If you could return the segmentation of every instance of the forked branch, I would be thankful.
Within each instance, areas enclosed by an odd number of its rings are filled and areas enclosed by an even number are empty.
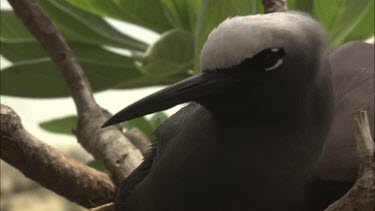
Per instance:
[[[10,108],[1,104],[0,114],[1,120],[1,152],[0,157],[5,161],[22,172],[27,177],[39,183],[45,187],[70,200],[88,208],[92,207],[113,201],[115,193],[115,187],[108,175],[98,171],[76,160],[66,156],[53,148],[34,137],[23,128],[21,121],[17,114]]]
[[[103,161],[106,167],[112,174],[116,183],[120,183],[125,178],[140,164],[142,157],[140,152],[118,128],[112,127],[105,129],[100,128],[103,123],[108,119],[110,115],[98,106],[93,97],[91,88],[84,72],[73,53],[61,34],[37,4],[34,0],[8,0],[17,16],[20,18],[26,27],[37,39],[41,44],[52,60],[58,67],[63,76],[76,105],[78,116],[78,125],[76,131],[77,138],[81,145],[97,159]]]

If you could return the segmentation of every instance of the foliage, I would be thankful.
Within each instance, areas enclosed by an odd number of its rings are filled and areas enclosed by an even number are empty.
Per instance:
[[[91,167],[101,171],[109,175],[110,175],[110,173],[106,168],[103,162],[99,160],[93,160],[88,162],[85,164]]]
[[[74,51],[78,60],[86,72],[94,92],[109,89],[124,89],[169,84],[175,82],[199,71],[199,57],[200,51],[210,31],[226,18],[238,15],[246,15],[264,12],[260,0],[142,0],[38,0],[39,4],[62,33]],[[24,27],[12,11],[1,10],[1,55],[11,61],[13,65],[1,71],[1,94],[5,95],[36,98],[48,98],[68,96],[64,83],[55,67],[38,43]],[[336,46],[351,40],[364,40],[374,35],[374,0],[288,0],[289,10],[300,10],[310,13],[324,24],[327,29],[330,46]],[[107,23],[104,18],[111,18],[140,26],[151,30],[160,33],[160,37],[153,45],[148,45],[134,38],[136,36],[129,31],[127,35],[120,32]],[[55,122],[42,123],[42,127],[50,131],[66,133],[71,124],[72,116],[64,120],[56,120],[61,124],[61,128],[54,126]],[[129,56],[120,55],[108,50],[108,46],[129,51]],[[151,126],[155,127],[152,122],[142,129],[149,135]]]
[[[169,117],[163,112],[159,112],[154,114],[148,119],[144,117],[137,118],[123,123],[124,128],[129,129],[135,127],[139,129],[147,135],[150,140],[153,140],[152,132],[164,121]],[[73,135],[73,130],[77,124],[78,118],[77,116],[68,116],[63,118],[55,119],[51,120],[40,123],[40,127],[50,132],[55,133],[69,135]]]

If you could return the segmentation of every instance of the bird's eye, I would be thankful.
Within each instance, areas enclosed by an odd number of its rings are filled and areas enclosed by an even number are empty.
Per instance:
[[[270,48],[262,51],[252,58],[252,62],[256,67],[266,70],[264,71],[269,71],[273,70],[278,67],[282,64],[284,59],[285,53],[284,49],[280,48]]]

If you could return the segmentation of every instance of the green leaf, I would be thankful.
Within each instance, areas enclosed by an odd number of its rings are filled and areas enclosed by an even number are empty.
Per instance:
[[[1,39],[0,46],[2,56],[8,60],[13,62],[17,62],[23,60],[28,60],[39,59],[43,58],[48,57],[43,49],[40,44],[35,41],[25,42],[5,42]]]
[[[254,14],[258,13],[260,11],[259,7],[261,7],[261,1],[251,0],[238,0],[234,1],[222,0],[203,0],[201,6],[197,24],[197,28],[195,36],[195,70],[198,71],[199,69],[199,57],[201,49],[206,41],[209,34],[217,25],[229,17]]]
[[[110,173],[105,167],[104,163],[102,161],[98,160],[93,160],[85,164],[88,166],[95,169],[105,173],[109,175],[110,175]]]
[[[123,127],[127,129],[135,128],[139,129],[150,138],[153,131],[163,122],[169,117],[165,112],[159,112],[153,115],[148,121],[145,117],[140,117],[123,123]],[[49,132],[61,134],[73,135],[72,131],[76,126],[78,120],[77,116],[69,116],[61,118],[45,121],[39,124],[41,128]]]
[[[134,59],[111,52],[99,46],[85,44],[83,43],[76,43],[74,42],[69,44],[79,61],[89,61],[93,63],[99,63],[105,65],[110,65],[122,67],[126,67],[133,68],[135,71],[134,64]],[[1,42],[1,52],[4,57],[9,60],[13,62],[17,62],[25,60],[31,60],[44,58],[48,57],[38,42]]]
[[[93,14],[99,15],[100,16],[104,16],[112,18],[121,20],[128,21],[127,15],[123,13],[119,6],[115,4],[114,0],[66,0],[70,3],[75,6],[79,8],[87,11]]]
[[[179,72],[186,72],[193,67],[194,43],[193,36],[190,32],[180,29],[174,29],[163,34],[158,41],[151,46],[149,48],[146,52],[145,57],[142,64],[139,68],[146,74],[155,75],[159,75],[159,77],[175,74]]]
[[[68,96],[68,92],[61,75],[59,75],[57,68],[47,59],[18,63],[6,68],[0,72],[1,87],[0,91],[2,95],[6,95],[24,97],[57,97]]]
[[[141,117],[127,121],[123,123],[123,127],[127,129],[136,128],[137,128],[140,130],[150,138],[151,136],[152,130],[153,130],[151,125],[147,120],[145,117]]]
[[[39,4],[51,19],[56,26],[62,31],[65,37],[69,40],[79,41],[91,44],[106,45],[137,50],[144,50],[146,46],[145,44],[121,33],[112,27],[100,17],[91,14],[75,7],[69,4],[64,0],[38,0]]]
[[[31,43],[23,43],[11,44],[7,43],[1,46],[2,50],[3,56],[13,61],[19,61],[0,72],[1,78],[1,94],[14,96],[47,98],[52,97],[61,97],[68,96],[67,89],[63,79],[55,65],[48,58],[34,59],[42,56],[42,52],[33,56],[33,50],[38,44],[34,42],[34,48],[29,48]],[[122,89],[142,87],[156,85],[166,85],[188,77],[188,73],[178,73],[165,76],[160,76],[154,75],[146,76],[141,73],[135,68],[133,59],[110,52],[100,47],[91,45],[87,45],[80,43],[70,43],[73,49],[90,82],[94,92],[112,88],[115,89]],[[34,60],[24,60],[26,59],[32,59]]]
[[[159,112],[155,114],[150,118],[149,123],[151,124],[152,130],[154,130],[160,126],[162,122],[163,123],[168,117],[168,115],[164,112]]]
[[[314,13],[317,18],[323,23],[328,31],[330,45],[335,46],[341,44],[350,33],[352,32],[365,16],[371,4],[372,0],[332,0],[328,1],[324,0],[316,0],[314,4]]]
[[[201,2],[200,0],[162,0],[162,4],[166,15],[169,21],[174,27],[184,29],[188,31],[194,32],[196,27],[196,20],[198,15],[199,9]]]
[[[0,18],[1,24],[0,30],[1,40],[4,41],[10,42],[29,41],[35,41],[35,39],[27,30],[19,19],[19,18],[14,15],[13,11],[9,10],[1,10],[1,20]]]
[[[56,66],[48,59],[41,59],[39,60],[24,61],[22,62],[16,63],[0,72],[1,76],[1,94],[6,95],[25,97],[36,97],[40,98],[61,97],[68,96],[68,92],[65,83]],[[102,90],[108,89],[121,83],[134,80],[143,76],[133,67],[127,67],[123,65],[115,64],[109,64],[103,63],[100,58],[95,61],[82,59],[79,59],[80,64],[84,69],[92,87],[95,92]]]
[[[161,123],[165,121],[168,117],[164,112],[158,112],[151,117],[148,121],[145,117],[141,117],[127,121],[122,124],[124,128],[128,129],[128,130],[132,128],[137,128],[143,132],[144,134],[148,136],[149,140],[154,140],[155,138],[152,133]]]
[[[117,89],[124,89],[135,88],[151,86],[162,86],[169,85],[184,79],[190,76],[190,74],[186,73],[179,73],[177,74],[171,75],[164,77],[160,77],[157,75],[143,76],[139,77],[129,80],[124,81],[110,88]]]
[[[299,0],[289,0],[287,1],[288,5],[288,10],[297,10],[296,7],[296,2]]]
[[[289,10],[302,11],[306,12],[311,14],[314,6],[314,1],[312,0],[288,0],[288,8]]]
[[[147,12],[141,8],[134,8],[138,6],[132,3],[132,1],[128,1],[132,4],[128,4],[126,0],[125,1],[119,0],[66,0],[71,4],[79,8],[100,16],[104,16],[132,23],[143,27],[148,28],[157,32],[163,32],[163,31],[171,28],[169,23],[164,14],[160,13],[160,9],[154,8],[155,11],[152,11],[148,14],[143,14]],[[159,0],[148,0],[145,4],[149,10],[155,5],[160,6]],[[136,3],[142,5],[146,1],[142,0],[143,1],[133,1]],[[161,15],[162,19],[161,18],[159,22],[157,15]],[[153,21],[151,15],[155,15]],[[149,1],[151,4],[150,6]]]
[[[127,16],[129,21],[143,26],[158,32],[162,32],[166,30],[171,29],[171,25],[168,20],[164,13],[162,5],[160,0],[113,0],[122,9],[123,13]]]
[[[1,72],[1,93],[8,95],[30,97],[58,97],[67,96],[66,86],[62,77],[59,73],[57,67],[46,58],[38,43],[26,42],[22,43],[2,43],[1,47],[2,55],[9,60],[17,63]],[[128,57],[116,54],[102,48],[102,47],[77,43],[71,43],[71,46],[75,53],[79,62],[85,71],[94,91],[98,91],[110,88],[115,87],[119,84],[125,84],[129,81],[128,88],[135,81],[139,82],[135,87],[144,86],[148,85],[139,80],[145,77],[134,67],[134,60]]]
[[[41,128],[49,132],[63,134],[73,135],[72,131],[76,126],[78,120],[77,116],[70,116],[62,118],[56,119],[55,119],[43,122],[39,124]]]
[[[367,12],[360,22],[357,25],[352,31],[345,39],[344,43],[354,40],[364,40],[374,36],[374,25],[375,27],[374,18],[374,1],[371,1],[371,3]]]
[[[261,2],[256,0],[250,0],[251,8],[251,14],[264,14],[265,12],[264,13],[264,8]]]

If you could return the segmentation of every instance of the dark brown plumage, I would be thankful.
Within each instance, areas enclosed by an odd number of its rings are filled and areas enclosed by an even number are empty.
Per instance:
[[[354,138],[348,127],[351,123],[351,113],[358,108],[368,107],[373,120],[373,88],[373,59],[364,58],[374,46],[360,43],[351,43],[335,49],[327,56],[325,49],[320,26],[310,18],[298,13],[282,13],[266,16],[266,22],[271,24],[282,18],[298,30],[300,26],[304,31],[286,31],[271,25],[272,32],[281,36],[273,35],[272,42],[280,44],[262,50],[244,59],[239,64],[233,64],[243,55],[234,55],[233,59],[220,60],[221,68],[215,63],[201,65],[212,69],[206,69],[200,74],[154,94],[126,108],[107,122],[106,126],[138,116],[164,109],[176,104],[189,101],[195,101],[174,114],[154,132],[159,141],[142,164],[121,184],[116,201],[116,211],[131,211],[236,210],[267,210],[310,211],[322,209],[343,194],[353,183],[358,162],[345,162],[355,160]],[[230,56],[224,47],[211,41],[223,34],[212,35],[207,48],[217,50],[214,54]],[[230,21],[216,31],[224,34],[225,39],[236,40],[237,31],[227,31]],[[333,126],[328,136],[332,118],[333,98],[338,101],[335,107]],[[248,40],[250,45],[261,47],[262,37],[257,40],[254,36],[254,41]],[[328,58],[331,64],[335,95],[332,95],[331,80]],[[267,29],[259,28],[254,23],[252,30],[268,33]],[[340,157],[344,158],[339,168],[335,168]],[[241,27],[241,21],[248,21],[244,18],[235,23]],[[352,83],[348,83],[348,76],[358,76],[351,79]],[[265,45],[269,45],[269,38],[265,38]],[[253,24],[251,17],[248,24]],[[206,61],[211,62],[205,54]],[[211,52],[203,50],[206,54]]]

